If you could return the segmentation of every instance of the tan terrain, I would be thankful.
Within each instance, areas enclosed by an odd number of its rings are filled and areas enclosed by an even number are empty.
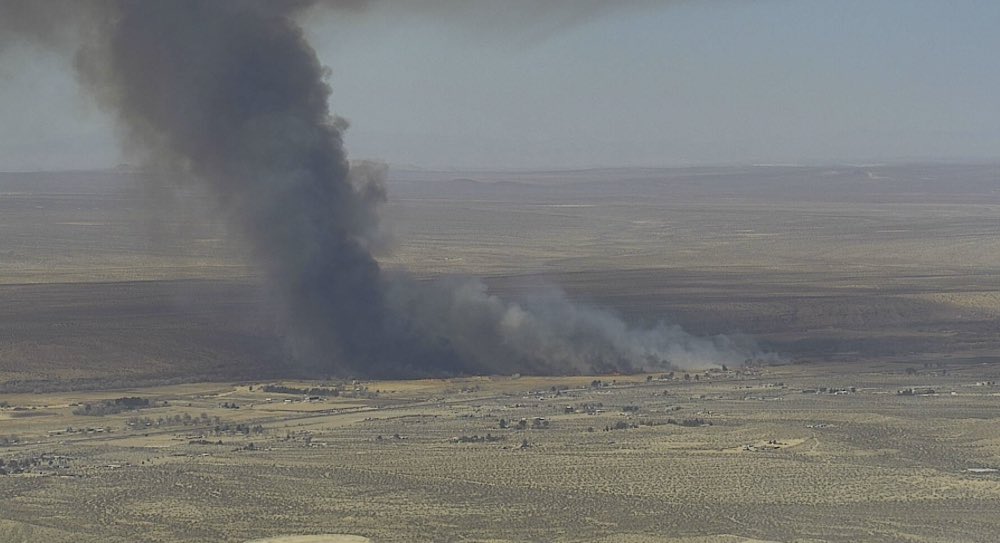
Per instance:
[[[0,449],[0,459],[32,462],[23,472],[1,476],[3,528],[27,541],[74,542],[240,542],[290,534],[352,534],[380,542],[439,541],[993,541],[1000,526],[1000,428],[994,419],[1000,405],[996,366],[945,364],[928,368],[892,363],[860,370],[844,365],[809,364],[688,374],[602,377],[506,377],[398,382],[289,381],[234,384],[196,384],[97,392],[4,395],[10,406],[0,412],[9,440]],[[83,414],[81,406],[137,396],[150,406],[106,415]]]
[[[261,287],[220,222],[205,218],[210,205],[149,208],[163,198],[139,190],[134,175],[121,173],[0,174],[0,461],[0,542],[245,542],[269,538],[321,536],[333,541],[553,541],[729,543],[749,541],[996,541],[1000,504],[1000,325],[1000,182],[996,165],[912,165],[826,168],[712,168],[513,173],[394,172],[385,216],[395,247],[380,258],[390,268],[405,267],[424,277],[456,273],[482,276],[494,292],[517,298],[554,283],[582,303],[611,308],[633,323],[666,320],[699,334],[747,332],[787,363],[675,375],[532,377],[495,376],[413,381],[364,381],[340,374],[299,376],[287,361]]]

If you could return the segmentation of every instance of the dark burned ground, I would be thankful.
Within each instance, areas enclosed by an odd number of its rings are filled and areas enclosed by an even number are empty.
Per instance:
[[[844,362],[995,362],[1000,351],[1000,226],[1000,167],[994,164],[857,167],[760,167],[594,170],[571,172],[473,173],[457,179],[454,172],[392,172],[384,224],[395,236],[395,248],[381,259],[387,268],[405,268],[422,277],[458,274],[481,276],[501,296],[527,296],[542,284],[561,286],[576,300],[613,309],[633,323],[664,319],[697,334],[747,333],[787,359]],[[144,175],[125,172],[0,173],[0,381],[7,388],[107,385],[175,379],[231,379],[290,371],[268,309],[239,247],[202,195],[151,193]]]
[[[177,379],[190,380],[231,378],[272,373],[282,359],[279,345],[256,289],[246,284],[215,281],[146,281],[122,283],[85,283],[0,286],[0,370],[7,378],[6,389],[112,386]]]
[[[743,333],[755,336],[762,345],[790,360],[862,362],[876,357],[889,362],[995,361],[1000,344],[994,316],[925,298],[929,293],[950,295],[985,291],[999,279],[989,275],[913,276],[879,281],[879,288],[858,286],[858,277],[817,273],[778,274],[739,270],[707,271],[644,269],[488,277],[486,281],[498,295],[523,298],[542,285],[560,284],[572,298],[585,303],[610,308],[636,323],[662,319],[698,334]],[[248,282],[185,280],[0,286],[0,367],[7,390],[126,385],[178,380],[223,379],[291,375],[262,293]]]

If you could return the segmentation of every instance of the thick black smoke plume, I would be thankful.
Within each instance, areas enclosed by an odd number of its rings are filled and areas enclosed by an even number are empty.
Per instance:
[[[377,172],[357,170],[352,173],[343,148],[342,134],[347,124],[330,114],[327,74],[294,17],[317,2],[265,0],[115,0],[43,1],[3,0],[0,9],[5,37],[33,35],[54,43],[68,35],[81,42],[76,61],[82,81],[119,119],[124,143],[153,167],[173,173],[171,177],[207,185],[230,224],[246,240],[276,299],[292,358],[303,371],[344,372],[374,376],[506,372],[581,372],[703,366],[742,360],[753,345],[737,346],[727,338],[696,339],[672,327],[632,330],[609,312],[575,306],[557,294],[525,305],[506,302],[488,294],[480,282],[456,279],[427,283],[381,270],[371,251],[377,240],[377,206],[386,197]],[[78,24],[73,32],[62,31],[67,17]],[[357,2],[326,2],[322,4],[356,7]]]

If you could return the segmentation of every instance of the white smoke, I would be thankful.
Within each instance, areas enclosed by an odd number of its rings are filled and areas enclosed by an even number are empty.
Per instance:
[[[751,338],[741,335],[693,336],[677,326],[661,322],[645,327],[631,327],[619,316],[609,310],[573,303],[561,289],[551,287],[535,292],[529,298],[517,301],[506,300],[490,293],[482,280],[467,278],[453,278],[421,283],[396,275],[390,282],[388,298],[396,314],[403,315],[418,335],[446,345],[470,367],[487,371],[510,371],[587,373],[597,371],[654,371],[674,369],[699,370],[728,365],[738,365],[747,359],[762,356],[762,351]]]

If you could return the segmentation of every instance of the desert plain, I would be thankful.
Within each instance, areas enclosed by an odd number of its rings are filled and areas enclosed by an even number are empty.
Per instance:
[[[699,335],[745,334],[774,356],[727,367],[662,369],[636,375],[504,375],[374,381],[353,375],[304,375],[288,362],[256,272],[203,194],[158,191],[137,172],[0,173],[0,542],[86,542],[289,541],[566,541],[625,542],[852,541],[996,541],[1000,526],[1000,167],[991,163],[586,170],[547,172],[390,172],[381,263],[428,278],[454,274],[478,276],[498,295],[515,299],[555,285],[579,303],[611,309],[633,324],[666,321]]]

